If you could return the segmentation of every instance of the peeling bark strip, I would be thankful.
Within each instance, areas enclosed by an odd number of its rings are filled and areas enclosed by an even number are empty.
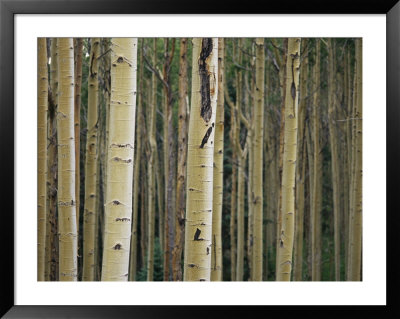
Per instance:
[[[212,52],[213,47],[212,38],[203,38],[202,43],[202,48],[200,53],[199,64],[200,85],[201,101],[201,105],[200,114],[202,118],[203,118],[205,122],[209,122],[212,114],[211,100],[210,95],[210,74],[208,68],[207,59]]]
[[[212,131],[212,127],[209,127],[209,128],[203,138],[201,144],[199,148],[203,148],[204,146],[207,142],[210,136]]]

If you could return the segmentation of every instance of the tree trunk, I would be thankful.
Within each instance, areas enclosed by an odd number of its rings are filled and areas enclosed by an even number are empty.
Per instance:
[[[164,281],[168,281],[172,279],[172,253],[174,245],[174,229],[175,207],[175,200],[173,199],[175,178],[176,177],[175,166],[175,146],[174,142],[175,138],[175,133],[173,129],[172,112],[172,90],[170,78],[170,71],[175,48],[175,39],[172,39],[171,44],[171,51],[169,51],[169,47],[170,43],[168,38],[164,38],[164,62],[162,80],[164,91],[164,130],[163,134],[164,146],[164,169],[165,191],[165,207],[164,224],[165,237],[164,248]]]
[[[340,282],[340,210],[341,212],[340,203],[340,190],[339,188],[341,184],[339,172],[340,173],[338,153],[338,149],[337,124],[336,119],[337,115],[335,98],[336,94],[335,76],[336,72],[335,68],[334,49],[334,42],[329,37],[328,42],[329,49],[328,56],[328,108],[329,130],[331,154],[333,197],[334,232],[334,240],[335,272],[335,280]]]
[[[295,191],[295,176],[297,148],[297,131],[298,109],[298,91],[299,81],[300,49],[301,38],[288,38],[288,51],[286,67],[285,125],[284,138],[284,149],[282,179],[282,202],[281,213],[282,221],[280,233],[277,276],[277,281],[290,281],[292,262],[292,258],[294,234]]]
[[[75,183],[76,205],[76,219],[77,223],[78,241],[79,239],[79,233],[80,211],[80,119],[81,97],[82,73],[82,65],[83,43],[83,38],[76,38],[75,55],[75,61],[74,76],[75,80],[74,95],[74,126],[75,148]],[[79,242],[78,244],[78,250],[79,248]]]
[[[305,191],[304,193],[305,176],[306,158],[305,135],[305,125],[307,102],[308,61],[308,56],[306,52],[301,64],[300,76],[301,78],[300,89],[300,101],[299,110],[298,133],[297,146],[298,144],[296,175],[296,211],[295,234],[294,258],[293,277],[293,281],[302,281],[303,247],[304,225]],[[307,39],[303,39],[303,48],[307,48]]]
[[[95,265],[95,237],[96,222],[98,215],[96,204],[97,196],[97,158],[98,154],[97,143],[98,121],[99,117],[98,110],[98,59],[100,52],[100,38],[91,38],[91,48],[89,65],[88,84],[88,104],[87,127],[86,153],[85,174],[85,194],[83,224],[84,229],[83,238],[83,268],[82,281],[94,281]]]
[[[192,89],[191,112],[189,124],[187,174],[187,192],[186,215],[185,234],[184,281],[210,281],[211,267],[212,223],[213,179],[214,132],[218,90],[217,82],[218,74],[218,38],[193,38]]]
[[[77,281],[77,234],[76,211],[75,180],[75,158],[74,127],[74,52],[73,38],[58,38],[58,65],[59,87],[58,104],[57,121],[58,143],[58,211],[59,233],[59,281]]]
[[[262,281],[263,261],[263,238],[262,234],[263,230],[263,160],[264,108],[264,77],[265,61],[264,38],[256,38],[256,77],[255,98],[254,121],[255,119],[254,136],[254,181],[253,179],[254,192],[252,200],[254,205],[253,209],[254,219],[254,234],[253,239],[254,245],[253,256],[254,260],[253,269],[253,281]]]
[[[57,210],[57,179],[58,173],[57,138],[57,115],[56,117],[58,100],[58,63],[57,42],[57,38],[51,38],[51,53],[50,76],[50,86],[48,110],[49,118],[49,134],[48,139],[49,139],[47,164],[48,168],[48,194],[49,198],[48,215],[48,223],[46,227],[46,232],[49,232],[49,237],[48,241],[49,253],[47,257],[47,266],[49,274],[49,280],[52,281],[58,280],[58,228],[56,216]]]
[[[37,279],[39,281],[45,281],[46,256],[45,252],[46,246],[46,208],[47,197],[46,193],[47,173],[46,157],[47,159],[47,122],[48,100],[48,90],[47,47],[46,38],[38,38],[37,42],[38,48],[38,85],[37,89],[38,99],[38,198],[38,247],[37,254],[38,258]]]
[[[349,268],[348,280],[353,281],[358,281],[362,280],[361,275],[361,265],[362,229],[362,43],[362,39],[356,39],[356,93],[354,122],[356,120],[356,131],[354,137],[355,149],[353,154],[354,162],[354,171],[353,198],[353,210],[351,218],[350,229]]]
[[[223,165],[224,143],[224,102],[225,60],[225,42],[224,38],[218,38],[218,93],[216,117],[215,132],[214,157],[213,180],[213,204],[212,227],[212,251],[211,262],[212,266],[211,275],[211,281],[222,281],[222,214],[223,192]]]
[[[320,269],[320,255],[321,253],[318,248],[319,246],[320,234],[321,194],[322,194],[321,189],[322,186],[321,181],[321,167],[320,163],[321,155],[319,130],[320,132],[320,98],[319,94],[320,88],[320,40],[316,38],[316,60],[314,68],[314,87],[313,106],[314,110],[313,119],[314,158],[313,162],[314,166],[313,172],[313,181],[312,214],[311,222],[312,228],[312,281],[319,281],[321,276]]]
[[[132,188],[133,168],[135,125],[137,44],[137,38],[112,38],[111,51],[111,91],[109,144],[108,144],[107,187],[105,206],[105,230],[102,275],[102,281],[128,281],[132,207]]]
[[[285,108],[286,86],[285,81],[287,74],[287,68],[286,64],[288,48],[288,39],[283,39],[283,48],[282,61],[279,65],[279,81],[281,89],[281,104],[280,123],[279,146],[279,157],[278,178],[279,194],[277,206],[276,229],[276,269],[280,268],[278,264],[280,250],[279,248],[280,238],[280,234],[282,222],[281,210],[282,204],[282,177],[283,165],[284,143],[284,135],[285,113]],[[276,57],[279,57],[279,53],[276,51]],[[276,46],[273,47],[276,48]]]
[[[184,242],[184,224],[186,201],[185,195],[186,187],[186,171],[187,149],[187,125],[188,95],[187,61],[187,38],[182,38],[180,42],[179,78],[179,99],[178,122],[178,154],[176,200],[177,205],[176,209],[175,224],[175,245],[173,251],[173,256],[172,260],[173,268],[173,281],[182,281],[183,277],[182,270],[182,254]]]

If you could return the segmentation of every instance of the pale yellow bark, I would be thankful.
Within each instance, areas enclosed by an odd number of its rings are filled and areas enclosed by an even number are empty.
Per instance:
[[[295,192],[295,177],[297,146],[297,131],[298,109],[298,92],[299,80],[300,48],[301,38],[288,38],[288,50],[286,68],[285,126],[284,139],[283,171],[282,172],[282,205],[281,210],[282,222],[280,232],[277,275],[277,281],[290,281],[292,265],[292,258],[294,234]]]
[[[46,192],[47,172],[47,167],[46,163],[47,155],[47,125],[48,95],[48,80],[47,57],[47,49],[46,38],[38,38],[37,42],[38,48],[37,98],[38,98],[38,179],[38,232],[37,255],[38,260],[37,269],[37,281],[45,281],[45,255],[46,241],[46,208],[47,196]]]
[[[215,132],[214,157],[213,188],[213,204],[212,227],[212,253],[211,262],[212,266],[211,277],[211,281],[222,281],[222,213],[223,191],[223,169],[224,139],[224,102],[225,60],[225,42],[224,38],[218,38],[218,93],[216,117]]]
[[[303,247],[304,225],[305,195],[304,191],[306,159],[305,136],[305,123],[307,103],[307,92],[308,70],[308,57],[306,54],[301,62],[300,79],[301,77],[300,90],[300,96],[298,128],[298,137],[297,141],[298,146],[296,174],[296,214],[295,231],[293,277],[293,281],[302,281]],[[307,39],[302,39],[302,43],[303,47],[307,47]]]
[[[100,38],[91,38],[91,48],[89,65],[88,84],[88,104],[87,127],[86,157],[85,170],[85,188],[83,224],[83,268],[82,281],[93,281],[95,272],[95,237],[96,222],[98,215],[96,207],[97,191],[97,159],[98,153],[97,146],[98,118],[98,59],[100,52]]]
[[[264,87],[265,61],[264,38],[256,38],[256,75],[255,98],[254,120],[255,122],[254,133],[254,179],[253,183],[254,189],[254,194],[252,199],[254,205],[253,209],[254,219],[254,232],[253,241],[254,245],[253,254],[254,261],[253,266],[253,281],[262,281],[263,261],[263,238],[262,234],[263,226],[263,161],[264,107]]]
[[[113,38],[111,44],[111,81],[110,124],[107,165],[107,187],[105,205],[105,223],[102,277],[102,281],[128,281],[132,209],[132,187],[135,132],[136,90],[137,44],[137,38]]]
[[[187,170],[187,194],[185,236],[184,275],[184,281],[210,281],[211,267],[212,223],[213,179],[214,133],[218,91],[217,79],[218,69],[218,38],[193,38],[192,80],[192,90],[191,109],[189,125]]]
[[[334,253],[335,257],[335,280],[340,282],[340,210],[340,179],[340,173],[338,153],[338,145],[337,130],[336,113],[337,115],[335,98],[336,94],[335,71],[334,50],[334,43],[330,37],[328,40],[328,104],[329,130],[331,154],[332,175],[333,197],[334,232],[334,243],[335,249]]]
[[[362,246],[362,108],[362,40],[357,38],[355,42],[356,48],[356,105],[354,120],[356,121],[356,130],[354,138],[355,141],[354,164],[355,173],[354,171],[353,208],[353,213],[350,232],[350,242],[349,261],[350,265],[349,269],[348,280],[355,281],[361,281],[361,258],[362,254],[361,250]]]
[[[59,87],[58,102],[57,123],[58,145],[58,211],[59,233],[59,281],[77,281],[77,235],[76,212],[75,183],[75,165],[74,122],[74,50],[72,38],[58,38],[58,65]]]

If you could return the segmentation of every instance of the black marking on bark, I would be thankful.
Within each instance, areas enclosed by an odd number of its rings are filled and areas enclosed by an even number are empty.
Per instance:
[[[131,220],[128,218],[122,217],[124,218],[116,218],[115,221],[117,221],[126,222],[124,221],[128,222]]]
[[[122,203],[117,200],[115,200],[111,202],[115,205],[119,205]]]
[[[280,240],[280,246],[282,249],[283,246],[283,242],[281,238]]]
[[[207,281],[205,280],[207,279],[201,279],[198,281],[203,282]]]
[[[128,143],[126,144],[117,144],[113,143],[112,145],[111,143],[111,147],[125,148],[129,148],[128,147],[132,149],[134,149],[132,145]]]
[[[119,157],[115,157],[111,159],[115,161],[117,162],[130,163],[132,162],[132,159],[123,159]]]
[[[212,127],[216,126],[215,125],[215,123],[212,123]]]
[[[118,63],[122,63],[124,60],[124,58],[120,56],[121,57],[118,57],[117,61]]]
[[[189,269],[190,268],[194,268],[195,266],[195,264],[188,264]]]
[[[202,46],[199,59],[199,69],[200,83],[201,105],[201,110],[200,114],[206,123],[211,119],[212,112],[210,92],[210,77],[208,69],[206,60],[210,55],[213,49],[213,44],[211,38],[202,38]]]
[[[208,256],[210,252],[209,251],[209,247],[207,247],[206,249],[206,253]]]
[[[194,236],[194,241],[202,241],[203,239],[198,237],[200,236],[201,233],[201,230],[197,228],[197,229]]]
[[[97,195],[93,194],[90,194],[89,197],[91,198],[93,198]]]
[[[112,248],[115,250],[121,250],[122,245],[119,243],[118,243]]]
[[[211,134],[213,128],[211,127],[209,127],[207,131],[202,140],[201,144],[199,148],[203,148],[204,146],[207,142]]]

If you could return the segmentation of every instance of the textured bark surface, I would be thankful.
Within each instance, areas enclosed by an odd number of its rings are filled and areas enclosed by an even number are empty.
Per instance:
[[[297,142],[298,146],[297,155],[296,180],[296,212],[294,252],[293,275],[293,281],[302,281],[303,249],[304,223],[305,199],[305,187],[306,155],[306,142],[305,133],[307,101],[308,59],[308,53],[306,53],[301,62],[300,77],[300,97],[298,121],[298,135]],[[308,48],[308,43],[307,39],[302,39],[302,48]]]
[[[83,43],[83,39],[78,37],[75,41],[75,49],[74,56],[75,54],[74,73],[75,80],[74,95],[74,126],[75,148],[75,183],[76,205],[76,214],[78,237],[79,239],[79,232],[80,210],[80,120],[81,98],[82,72],[82,65]]]
[[[298,110],[298,94],[299,80],[300,48],[301,38],[288,38],[288,51],[286,67],[286,75],[285,120],[284,143],[283,167],[282,176],[282,204],[281,211],[282,223],[279,235],[279,246],[277,276],[277,281],[290,281],[292,265],[292,258],[294,234],[295,192],[295,178],[297,147],[297,132]]]
[[[74,131],[74,50],[72,38],[58,38],[58,70],[59,86],[58,101],[57,124],[58,148],[58,212],[59,234],[59,281],[77,281],[77,234],[76,211],[75,180],[75,154]]]
[[[46,244],[46,228],[47,224],[46,219],[46,208],[47,196],[46,192],[47,174],[47,167],[46,163],[47,153],[47,122],[48,100],[48,80],[47,57],[47,49],[46,38],[38,38],[37,42],[38,50],[38,84],[37,88],[38,106],[38,177],[38,240],[37,254],[38,258],[37,279],[39,281],[45,281],[46,256],[45,252]]]
[[[143,117],[143,88],[144,90],[143,81],[143,38],[141,41],[141,48],[139,58],[138,88],[137,106],[136,115],[136,141],[134,161],[133,194],[133,203],[131,241],[130,248],[129,281],[135,281],[137,269],[137,239],[138,229],[139,187],[140,173],[142,154],[142,137],[141,135],[144,118]],[[149,210],[149,220],[151,220],[150,214]],[[149,248],[148,253],[149,254],[151,250]],[[149,192],[150,190],[150,184],[149,186]],[[150,273],[151,277],[152,273]]]
[[[93,281],[95,278],[95,236],[96,223],[98,216],[98,211],[96,206],[98,194],[97,193],[97,170],[98,148],[97,136],[99,115],[98,110],[98,58],[100,54],[100,38],[91,38],[91,48],[89,64],[88,87],[88,104],[87,127],[86,153],[85,172],[85,191],[84,204],[83,227],[83,266],[82,281]]]
[[[321,255],[320,246],[319,242],[321,238],[321,226],[320,222],[321,208],[322,185],[321,183],[322,175],[321,160],[320,137],[320,79],[320,40],[316,38],[316,60],[314,68],[314,75],[313,116],[313,140],[314,144],[313,151],[313,166],[312,201],[311,231],[312,255],[312,281],[319,281],[321,277],[320,267]]]
[[[335,79],[336,69],[333,44],[332,39],[328,39],[329,50],[328,57],[328,68],[329,72],[328,83],[328,109],[329,131],[331,154],[333,198],[334,231],[334,240],[335,272],[335,280],[340,282],[340,215],[341,208],[340,205],[340,185],[342,185],[340,179],[340,171],[338,153],[338,135],[337,129],[336,90]]]
[[[254,259],[253,270],[253,281],[262,281],[263,261],[263,194],[263,160],[264,108],[264,81],[265,60],[264,39],[258,38],[256,41],[256,75],[255,98],[254,121],[255,121],[254,136],[254,180],[253,184],[254,188],[253,200],[254,208],[254,235],[253,239],[254,243],[253,255]]]
[[[175,222],[174,224],[176,206],[175,205],[174,195],[175,191],[176,171],[175,133],[173,129],[172,112],[172,91],[170,75],[171,67],[175,49],[175,39],[170,40],[166,37],[164,40],[164,61],[162,79],[164,94],[164,130],[163,134],[164,144],[164,172],[165,194],[164,236],[165,240],[164,245],[164,280],[168,281],[172,279],[172,253],[175,241],[174,237],[175,233]]]
[[[354,281],[358,281],[362,280],[361,271],[361,266],[362,262],[361,258],[362,238],[362,39],[356,39],[356,86],[355,111],[354,118],[356,129],[354,137],[354,145],[355,147],[353,155],[354,161],[354,174],[353,197],[353,209],[350,226],[349,267],[348,272],[348,280]]]
[[[218,91],[217,77],[218,73],[218,38],[193,38],[192,80],[192,91],[191,108],[189,124],[188,149],[187,172],[187,192],[185,234],[184,281],[210,281],[211,269],[212,219],[213,177],[214,133]]]
[[[187,52],[188,38],[182,38],[180,42],[179,78],[178,88],[179,94],[178,125],[178,152],[177,175],[176,200],[175,233],[175,245],[174,245],[172,261],[173,267],[173,281],[182,281],[183,277],[182,266],[182,254],[184,242],[184,221],[185,215],[186,199],[185,195],[186,191],[186,170],[187,148],[187,141],[188,131],[187,127],[188,121],[188,96],[187,57]]]
[[[215,131],[214,157],[213,188],[213,204],[212,227],[212,253],[211,262],[212,266],[211,275],[211,281],[222,281],[222,216],[223,192],[223,172],[224,138],[224,102],[225,60],[225,42],[224,38],[218,38],[218,92],[216,118]]]
[[[57,111],[58,91],[58,66],[57,43],[57,39],[52,37],[51,42],[50,86],[48,110],[49,117],[48,118],[49,123],[48,134],[48,156],[47,161],[48,171],[47,175],[48,179],[48,189],[47,193],[49,198],[48,203],[48,223],[46,226],[46,231],[49,235],[46,245],[48,248],[48,254],[46,258],[48,272],[50,281],[58,280],[58,226],[56,217],[57,209],[57,178],[58,174],[57,137],[57,119],[56,115]]]
[[[128,275],[132,211],[132,188],[135,129],[136,94],[137,41],[135,38],[113,38],[111,45],[111,81],[110,124],[107,166],[107,188],[105,204],[105,226],[103,260],[102,275],[102,281],[128,281]]]

